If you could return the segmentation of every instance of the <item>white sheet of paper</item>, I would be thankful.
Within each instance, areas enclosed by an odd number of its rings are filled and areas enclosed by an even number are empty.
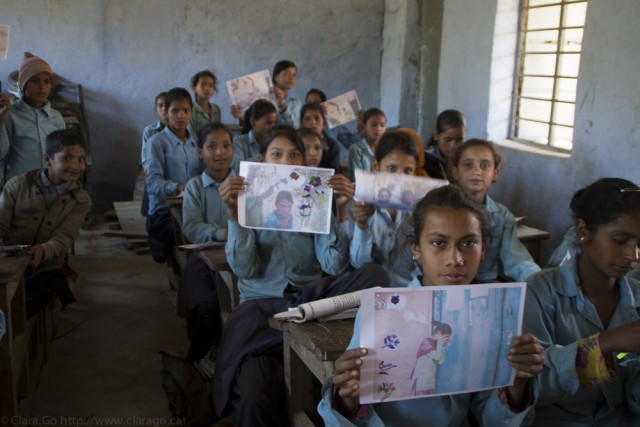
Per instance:
[[[355,90],[353,90],[326,101],[320,104],[325,108],[325,113],[328,124],[330,128],[341,125],[350,121],[357,119],[357,114],[361,109],[359,101]]]
[[[239,223],[244,227],[260,229],[328,234],[330,230],[331,218],[331,209],[333,190],[326,184],[335,171],[331,169],[259,163],[241,161],[239,175],[245,177],[248,183],[248,189],[239,195],[238,202]]]
[[[354,200],[360,201],[382,207],[404,210],[411,210],[417,202],[421,199],[431,190],[449,184],[447,180],[429,178],[406,175],[367,171],[356,169],[354,173],[355,177],[356,185]]]
[[[0,59],[6,60],[9,46],[9,41],[10,25],[0,25]]]
[[[256,99],[266,99],[275,103],[275,98],[272,92],[272,82],[268,69],[257,72],[226,81],[226,83],[229,94],[233,104],[239,108],[244,112]]]
[[[470,392],[506,386],[513,383],[515,372],[506,359],[514,337],[521,335],[526,283],[499,283],[412,288],[366,289],[361,293],[360,346],[370,349],[368,355],[362,359],[360,402],[364,404]],[[451,332],[448,343],[444,335],[434,332],[434,321],[449,325]],[[449,304],[449,300],[455,300],[457,304]]]

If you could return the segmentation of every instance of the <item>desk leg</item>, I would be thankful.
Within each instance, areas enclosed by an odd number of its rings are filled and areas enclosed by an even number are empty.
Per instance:
[[[307,414],[310,413],[315,413],[315,406],[313,400],[313,376],[297,354],[292,348],[288,333],[283,333],[284,363],[284,368],[286,391],[290,421],[293,426],[315,426]]]

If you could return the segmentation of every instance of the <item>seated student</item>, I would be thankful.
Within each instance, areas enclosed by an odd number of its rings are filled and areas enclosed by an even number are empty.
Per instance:
[[[345,125],[336,126],[332,128],[326,127],[325,131],[329,137],[341,143],[344,148],[348,150],[350,146],[356,143],[362,139],[362,133],[363,127],[361,123],[362,112],[358,111],[358,131],[354,133],[349,130]],[[320,104],[328,100],[324,92],[316,88],[312,88],[307,93],[305,97],[305,103],[315,103]]]
[[[528,281],[523,327],[537,336],[544,349],[545,366],[540,376],[540,394],[536,404],[534,426],[640,426],[640,367],[638,363],[622,366],[615,355],[625,352],[640,353],[638,334],[640,327],[640,282],[624,276],[637,264],[640,244],[640,187],[625,179],[603,178],[576,192],[571,201],[577,239],[582,250],[561,267],[544,270],[531,276]]]
[[[297,130],[297,134],[302,140],[305,147],[305,165],[311,167],[320,167],[323,154],[323,149],[324,141],[323,137],[314,130],[310,128],[304,128],[304,127]]]
[[[413,219],[410,211],[399,211],[394,209],[369,205],[359,202],[352,202],[351,207],[351,213],[356,224],[350,244],[350,260],[352,265],[357,268],[373,262],[382,266],[387,270],[391,278],[391,287],[406,287],[419,271],[413,259],[409,243],[409,239],[412,234]],[[414,143],[407,133],[400,131],[389,131],[384,134],[380,140],[372,167],[372,171],[410,175],[414,175],[418,156],[418,152]],[[383,200],[380,193],[378,197],[381,202],[389,201],[389,197]],[[383,188],[379,192],[388,194],[390,190]]]
[[[0,188],[4,181],[14,176],[23,175],[30,171],[44,166],[44,156],[46,136],[53,131],[64,129],[66,126],[61,114],[52,108],[48,98],[52,89],[54,76],[51,68],[47,62],[26,51],[19,67],[19,86],[22,96],[12,107],[6,95],[1,95],[0,102],[0,143],[0,165]],[[6,167],[6,177],[4,173]]]
[[[205,125],[212,122],[220,122],[221,118],[221,112],[220,107],[216,104],[209,103],[210,98],[217,92],[217,78],[210,70],[203,70],[195,74],[191,80],[191,88],[194,93],[195,101],[193,105],[193,110],[190,122],[190,129],[195,138],[198,136],[201,128]]]
[[[329,234],[316,234],[242,228],[238,223],[237,196],[248,184],[243,176],[230,177],[220,186],[220,194],[227,206],[228,218],[228,240],[225,248],[228,262],[238,278],[240,305],[233,310],[223,329],[212,386],[214,404],[218,416],[223,416],[235,407],[235,426],[285,426],[287,422],[282,355],[282,333],[268,327],[268,317],[304,302],[358,290],[364,287],[388,285],[388,277],[382,269],[373,266],[340,276],[348,268],[348,242],[347,205],[353,194],[353,185],[343,175],[333,175],[328,182],[334,190],[337,216],[332,220]],[[276,126],[265,137],[261,150],[261,160],[266,163],[303,165],[305,147],[291,126]]]
[[[454,157],[454,163],[453,176],[458,184],[470,194],[477,202],[482,203],[490,214],[492,230],[485,255],[476,278],[483,283],[495,282],[498,278],[498,262],[502,265],[503,273],[507,278],[517,281],[524,281],[532,274],[541,270],[516,235],[517,225],[515,218],[505,206],[494,201],[487,193],[491,183],[496,182],[503,159],[501,154],[492,142],[480,139],[470,139],[457,147]]]
[[[359,405],[361,357],[376,349],[360,348],[360,312],[354,326],[354,333],[347,350],[335,361],[335,375],[324,383],[318,411],[328,426],[383,426],[405,426],[424,425],[427,419],[429,426],[468,426],[471,413],[478,418],[480,425],[494,426],[507,425],[520,426],[531,411],[528,403],[532,397],[531,378],[543,370],[542,348],[533,335],[526,333],[514,339],[515,346],[511,350],[507,360],[517,370],[514,385],[500,390],[492,390],[474,393],[428,397],[402,401],[384,402],[366,406]],[[448,185],[431,191],[417,204],[413,214],[416,242],[411,245],[414,259],[421,260],[422,274],[414,277],[408,287],[455,285],[475,283],[475,279],[490,232],[490,221],[484,208],[456,186]]]
[[[455,155],[456,147],[464,141],[466,130],[466,122],[462,113],[457,110],[445,110],[438,115],[436,122],[436,129],[433,134],[427,145],[425,153],[426,156],[424,168],[429,176],[433,178],[452,180],[453,159]]]
[[[235,171],[238,171],[240,161],[257,161],[260,150],[260,145],[266,133],[273,128],[277,119],[276,109],[272,103],[263,99],[258,99],[252,103],[245,113],[245,117],[243,129],[243,134],[237,136],[233,139],[234,151],[234,155],[232,167]]]
[[[290,191],[282,190],[277,193],[275,204],[275,209],[266,219],[264,223],[264,228],[285,229],[289,230],[293,228],[293,213],[292,209],[293,205],[293,197]]]
[[[338,143],[327,135],[325,131],[325,125],[326,121],[322,107],[318,104],[305,104],[301,110],[300,119],[301,127],[311,128],[324,137],[324,149],[320,167],[334,169],[336,173],[341,173],[340,160],[340,152]]]
[[[275,64],[272,75],[273,85],[273,90],[276,100],[276,106],[278,110],[277,124],[289,124],[296,128],[300,127],[300,114],[302,103],[297,99],[289,96],[289,92],[296,86],[297,78],[297,66],[291,60],[281,60]]]
[[[201,163],[197,153],[197,146],[188,129],[192,108],[192,100],[187,90],[183,88],[174,88],[167,92],[166,107],[168,125],[148,142],[146,156],[148,160],[146,189],[149,195],[149,209],[146,222],[149,244],[153,259],[157,262],[162,263],[169,259],[170,252],[175,243],[171,221],[171,215],[168,206],[160,200],[161,197],[174,196],[182,193],[188,180],[202,171]]]
[[[57,296],[64,306],[76,300],[69,288],[65,272],[69,268],[65,260],[73,241],[91,208],[91,199],[78,181],[85,170],[86,147],[81,135],[76,130],[58,130],[47,135],[44,157],[46,168],[33,170],[24,175],[16,176],[7,182],[0,197],[0,235],[5,245],[31,245],[28,251],[31,256],[32,272],[26,276],[25,286],[27,309],[27,317],[33,316]]]
[[[146,153],[147,152],[146,145],[150,138],[162,131],[167,124],[165,106],[166,96],[166,92],[162,92],[155,97],[155,112],[159,119],[157,123],[151,124],[144,128],[142,137],[141,158],[140,164],[145,172],[146,170],[145,164],[147,164]],[[148,193],[145,185],[141,206],[141,215],[146,217],[148,213],[149,201]]]
[[[185,188],[182,212],[184,236],[193,243],[204,243],[210,241],[227,241],[227,218],[226,207],[219,194],[220,185],[227,177],[235,175],[231,168],[233,153],[232,134],[225,125],[216,122],[205,125],[201,130],[198,142],[198,154],[203,161],[205,168],[202,174],[189,180]],[[195,362],[203,358],[210,349],[217,346],[221,332],[220,309],[213,272],[199,256],[193,254],[189,257],[185,273],[185,278],[178,291],[178,314],[187,318],[187,326],[190,344],[187,360]]]
[[[386,130],[386,115],[379,109],[375,108],[371,108],[365,111],[363,118],[364,126],[364,138],[350,147],[349,152],[349,173],[351,181],[355,180],[355,169],[370,171],[375,157],[375,152],[378,142]]]

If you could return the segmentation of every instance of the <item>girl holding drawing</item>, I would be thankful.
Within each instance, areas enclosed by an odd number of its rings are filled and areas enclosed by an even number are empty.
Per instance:
[[[276,109],[270,101],[262,99],[258,99],[247,109],[244,115],[244,123],[243,134],[237,136],[233,139],[234,151],[234,157],[232,166],[234,170],[238,171],[240,161],[257,161],[260,150],[260,145],[266,133],[272,129],[276,122],[277,118]]]
[[[415,395],[430,395],[435,393],[437,366],[445,361],[444,347],[450,342],[452,331],[451,326],[446,323],[441,323],[435,320],[431,322],[435,328],[432,336],[424,339],[419,348],[417,355],[416,364],[411,376],[412,392]]]
[[[390,273],[392,286],[397,287],[405,287],[419,272],[418,268],[414,262],[408,241],[413,223],[410,210],[402,211],[390,208],[370,205],[354,201],[351,206],[351,213],[356,225],[350,245],[350,260],[353,266],[357,268],[372,262],[379,264]],[[373,171],[407,175],[413,176],[419,156],[415,144],[407,133],[399,131],[389,131],[382,136],[378,145],[372,167]],[[378,196],[379,200],[382,192],[390,193],[388,188],[381,188]]]
[[[239,426],[287,426],[282,358],[282,333],[268,327],[268,317],[301,303],[354,291],[367,287],[388,285],[388,275],[378,265],[343,274],[348,267],[348,236],[347,205],[354,193],[353,184],[343,175],[333,175],[329,181],[335,195],[336,217],[332,219],[329,234],[315,234],[274,230],[260,230],[245,228],[238,224],[238,194],[252,184],[241,176],[228,178],[220,187],[220,194],[227,208],[228,226],[228,240],[225,248],[228,262],[237,277],[241,304],[233,310],[224,326],[217,356],[217,362],[213,382],[213,397],[217,415],[224,416],[229,410],[236,410],[235,424]],[[275,126],[265,137],[261,147],[260,158],[263,163],[298,165],[304,165],[305,147],[294,128],[286,126]]]
[[[640,426],[640,362],[620,363],[620,353],[640,353],[640,282],[625,276],[638,263],[640,243],[640,187],[628,180],[616,178],[603,178],[575,193],[570,204],[574,219],[575,233],[581,251],[561,266],[544,270],[531,276],[528,281],[524,320],[524,327],[536,334],[545,350],[545,368],[541,376],[540,396],[535,408],[536,416],[533,425],[592,426]]]
[[[358,111],[358,117],[357,132],[353,133],[344,125],[336,126],[332,128],[325,127],[325,131],[328,136],[341,143],[344,148],[348,150],[350,146],[357,142],[361,139],[361,122],[363,111]],[[324,92],[319,89],[313,88],[307,92],[305,99],[305,103],[315,103],[320,104],[328,100]]]
[[[494,201],[488,194],[488,190],[492,183],[496,182],[504,158],[492,142],[480,139],[471,139],[458,146],[455,152],[454,161],[453,175],[458,184],[464,189],[478,202],[484,205],[490,216],[492,228],[488,245],[477,276],[478,280],[485,283],[498,281],[498,262],[502,265],[503,275],[515,281],[524,281],[532,274],[541,270],[516,235],[517,224],[515,218],[505,206]]]
[[[334,377],[323,384],[323,398],[317,409],[328,426],[347,426],[356,425],[379,426],[396,426],[423,425],[427,419],[430,426],[469,426],[470,411],[479,419],[481,426],[521,425],[529,415],[535,388],[530,380],[543,370],[542,346],[532,334],[524,334],[514,339],[514,345],[507,358],[516,371],[516,378],[512,387],[469,394],[444,395],[418,399],[386,402],[365,406],[359,405],[361,357],[365,356],[372,350],[359,347],[360,337],[360,316],[358,313],[354,327],[354,334],[347,350],[336,360]],[[422,276],[415,276],[409,287],[467,284],[474,282],[490,233],[489,219],[485,209],[457,186],[448,185],[430,191],[417,205],[413,213],[416,242],[411,245],[414,258],[422,262]]]

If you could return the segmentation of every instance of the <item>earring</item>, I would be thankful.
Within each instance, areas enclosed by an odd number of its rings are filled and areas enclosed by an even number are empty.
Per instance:
[[[419,259],[419,255],[415,254],[412,256],[412,258],[415,262],[416,261]]]
[[[579,238],[579,242],[582,242],[580,243],[584,242],[585,239],[584,236],[582,236]]]

